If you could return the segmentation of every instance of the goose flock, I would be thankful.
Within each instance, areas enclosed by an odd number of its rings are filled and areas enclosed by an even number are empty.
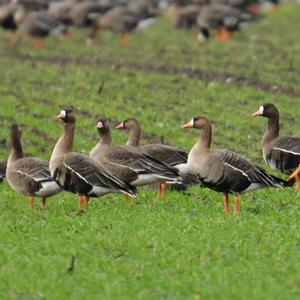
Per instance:
[[[99,140],[88,156],[77,152],[73,148],[76,120],[75,113],[70,109],[63,109],[56,118],[63,123],[63,130],[54,147],[49,162],[35,157],[26,157],[23,152],[21,140],[21,131],[17,125],[13,124],[9,131],[11,146],[11,152],[6,165],[6,161],[0,161],[0,179],[6,178],[9,184],[16,192],[29,198],[29,207],[33,208],[35,197],[42,198],[41,207],[45,208],[47,198],[52,196],[64,190],[79,196],[78,208],[82,207],[84,203],[88,205],[90,197],[99,197],[109,193],[124,193],[126,198],[135,196],[139,187],[155,183],[159,184],[158,196],[163,197],[166,191],[167,186],[182,182],[188,176],[192,176],[193,183],[216,191],[224,195],[224,213],[229,214],[229,194],[233,194],[235,199],[234,206],[234,215],[238,215],[240,194],[262,188],[273,187],[279,188],[292,186],[296,181],[295,192],[300,188],[300,138],[292,136],[279,137],[279,112],[274,104],[264,104],[252,115],[268,118],[268,127],[262,138],[261,146],[264,160],[272,168],[290,176],[286,181],[271,174],[235,152],[225,149],[212,149],[212,126],[210,120],[203,116],[194,117],[182,127],[201,129],[201,133],[197,142],[189,152],[170,146],[159,144],[152,144],[140,147],[141,126],[135,118],[129,118],[121,122],[116,128],[128,132],[128,140],[125,145],[113,145],[109,121],[104,118],[99,118],[96,123],[96,127],[99,133]]]
[[[165,0],[66,0],[58,1],[36,0],[0,0],[0,27],[12,32],[12,42],[16,43],[22,38],[25,43],[30,37],[34,39],[35,47],[40,49],[43,45],[41,39],[51,35],[58,35],[63,39],[69,36],[71,26],[82,27],[89,27],[86,37],[86,44],[90,46],[94,43],[98,31],[107,30],[117,33],[121,36],[122,45],[129,46],[129,32],[147,27],[153,23],[156,17],[163,14],[163,10],[168,8],[170,17],[175,27],[180,28],[196,28],[200,42],[205,42],[211,35],[211,29],[217,30],[217,38],[222,41],[227,41],[232,37],[232,33],[250,22],[258,19],[261,8],[267,5],[274,7],[278,4],[278,0],[175,0],[171,1]]]

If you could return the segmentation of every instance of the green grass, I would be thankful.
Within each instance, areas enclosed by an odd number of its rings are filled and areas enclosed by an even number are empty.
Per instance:
[[[0,299],[254,299],[300,299],[300,254],[299,196],[290,189],[280,190],[263,190],[242,196],[240,214],[237,218],[223,216],[222,196],[207,189],[193,187],[185,194],[169,191],[164,201],[156,201],[153,190],[141,189],[134,204],[124,203],[122,195],[109,195],[91,202],[90,207],[82,212],[76,211],[76,195],[62,193],[48,200],[47,210],[41,211],[38,207],[38,200],[34,210],[29,211],[25,197],[15,194],[6,183],[1,184],[0,221],[1,226],[0,269]],[[144,133],[143,144],[163,139],[167,143],[190,149],[199,133],[194,130],[185,131],[179,127],[196,115],[204,115],[213,120],[213,147],[232,149],[270,170],[265,166],[260,154],[260,139],[266,127],[266,119],[252,119],[251,115],[262,103],[275,102],[281,111],[282,134],[300,135],[298,123],[298,98],[287,93],[277,93],[218,80],[202,81],[181,75],[135,70],[127,64],[131,62],[160,66],[197,69],[204,71],[254,77],[269,84],[274,84],[299,90],[299,56],[300,44],[297,25],[300,7],[286,5],[236,35],[236,39],[224,45],[212,40],[208,44],[199,46],[189,32],[174,30],[165,16],[152,27],[132,36],[132,45],[127,49],[121,49],[119,40],[109,33],[100,34],[97,45],[88,49],[81,46],[87,31],[75,29],[72,39],[61,45],[53,37],[45,41],[46,48],[36,51],[29,45],[10,46],[7,32],[0,31],[0,65],[1,69],[0,96],[1,125],[0,130],[0,159],[8,156],[8,129],[12,121],[22,125],[24,151],[46,159],[63,128],[54,118],[64,106],[72,106],[77,112],[76,150],[87,154],[98,140],[95,125],[96,118],[103,115],[119,121],[129,116],[136,116],[141,121]],[[126,139],[124,133],[112,129],[114,143],[123,143]],[[73,255],[76,263],[72,272],[67,272]],[[103,81],[104,85],[102,94],[96,92]],[[23,59],[28,54],[32,59]]]

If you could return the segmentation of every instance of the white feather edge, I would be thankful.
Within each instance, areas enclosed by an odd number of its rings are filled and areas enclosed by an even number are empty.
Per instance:
[[[299,153],[292,151],[280,148],[276,147],[272,148],[275,150],[281,151],[292,154],[299,156],[300,156],[300,153]]]
[[[127,194],[134,197],[134,196],[128,193],[124,190],[119,190],[113,189],[106,187],[96,186],[88,182],[82,175],[77,172],[72,168],[64,163],[65,167],[72,171],[73,172],[85,182],[88,184],[92,186],[92,190],[88,193],[91,194],[93,194],[94,193],[100,196],[111,192],[121,192],[125,194]]]

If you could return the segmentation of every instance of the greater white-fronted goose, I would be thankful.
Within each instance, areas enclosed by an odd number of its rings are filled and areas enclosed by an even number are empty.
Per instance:
[[[36,48],[42,48],[43,46],[42,39],[50,35],[64,35],[68,33],[68,27],[59,20],[53,17],[46,12],[42,11],[38,12],[32,12],[28,11],[25,7],[21,6],[20,7],[13,17],[18,27],[19,32],[26,38],[30,37],[34,38],[34,43]]]
[[[0,182],[2,182],[6,175],[7,161],[3,160],[0,160]]]
[[[263,157],[266,163],[272,168],[278,170],[283,173],[288,175],[292,174],[291,178],[296,178],[296,182],[295,191],[299,190],[300,184],[299,167],[300,161],[300,137],[288,136],[279,137],[279,132],[280,128],[279,123],[279,112],[274,104],[269,103],[260,106],[258,110],[252,116],[260,116],[268,118],[268,127],[262,138],[261,143]],[[292,172],[297,171],[294,173]]]
[[[124,46],[129,46],[129,32],[136,28],[138,24],[138,20],[128,7],[123,7],[119,6],[111,9],[107,13],[95,20],[87,39],[87,45],[91,45],[93,42],[99,29],[102,30],[107,30],[121,34],[121,41]]]
[[[29,207],[32,208],[34,204],[35,197],[42,197],[42,202],[41,207],[44,208],[46,204],[46,199],[60,192],[62,190],[53,179],[50,174],[48,161],[33,157],[24,157],[24,156],[21,144],[21,132],[17,125],[13,124],[10,129],[10,137],[12,150],[7,163],[6,176],[9,184],[16,192],[29,197]]]
[[[284,184],[288,184],[285,181],[269,174],[266,171],[250,162],[236,153],[225,149],[223,150],[214,150],[210,149],[212,137],[212,129],[210,121],[204,117],[200,116],[194,118],[183,126],[185,128],[193,128],[202,129],[202,132],[198,141],[191,149],[188,156],[188,165],[190,172],[198,176],[202,182],[204,186],[216,191],[224,194],[224,201],[225,213],[229,212],[228,194],[235,194],[234,216],[238,214],[239,206],[239,194],[265,187],[280,187]]]
[[[212,3],[214,4],[209,4],[202,7],[199,14],[197,18],[197,22],[199,30],[198,38],[200,42],[205,42],[210,36],[209,29],[218,29],[217,39],[221,41],[229,41],[232,37],[232,32],[238,30],[241,22],[245,21],[249,21],[253,18],[251,14],[240,10],[231,6],[218,3]]]
[[[181,0],[174,0],[170,7],[170,16],[173,23],[177,28],[183,28],[187,29],[192,27],[196,25],[197,23],[197,17],[200,11],[201,7],[201,5],[192,3],[186,4]]]
[[[149,2],[144,0],[137,0],[137,1],[128,2],[128,6],[118,6],[114,7],[107,12],[105,14],[94,20],[94,23],[86,41],[88,45],[91,45],[93,42],[99,29],[102,30],[108,30],[117,33],[121,33],[121,40],[123,46],[129,46],[129,33],[136,29],[136,27],[144,20],[156,16],[157,12]],[[145,23],[144,25],[140,27],[146,27]]]
[[[135,171],[138,175],[138,177],[136,181],[132,183],[136,186],[146,185],[162,181],[173,182],[177,182],[180,178],[176,169],[168,166],[136,148],[131,146],[112,146],[112,140],[110,132],[110,128],[108,120],[104,118],[100,118],[97,122],[97,127],[100,137],[100,139],[96,146],[90,151],[90,157],[98,161],[104,158],[112,162],[129,167]]]
[[[188,152],[171,146],[160,144],[151,144],[143,146],[139,149],[154,158],[164,163],[169,166],[174,167],[178,170],[179,174],[182,178],[182,183],[177,187],[181,190],[183,189],[182,184],[187,185],[189,184],[198,183],[198,179],[192,175],[188,175],[187,160],[188,156]],[[129,134],[128,139],[126,143],[127,146],[138,147],[140,142],[141,132],[141,128],[139,123],[136,118],[128,118],[115,127],[117,128],[127,130]],[[160,185],[160,195],[164,195],[166,189],[166,185],[163,181]]]
[[[73,143],[75,127],[75,116],[72,110],[65,109],[60,112],[58,119],[62,120],[64,124],[64,132],[58,140],[52,152],[49,166],[51,174],[57,183],[65,190],[79,195],[79,208],[81,208],[83,203],[83,196],[85,196],[86,203],[88,203],[90,197],[98,197],[113,192],[119,193],[120,192],[131,196],[135,196],[136,189],[132,185],[113,174],[96,162],[85,155],[73,152]]]

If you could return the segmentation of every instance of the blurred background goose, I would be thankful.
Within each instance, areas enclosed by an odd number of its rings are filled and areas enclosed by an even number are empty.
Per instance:
[[[129,46],[129,33],[133,31],[141,22],[148,18],[156,16],[157,12],[151,4],[150,6],[148,1],[142,0],[136,0],[131,3],[127,6],[117,6],[108,11],[107,13],[94,20],[94,23],[86,41],[88,45],[91,45],[93,42],[99,29],[102,30],[108,30],[117,33],[121,34],[121,41],[123,46]]]
[[[41,48],[43,45],[41,39],[46,37],[50,35],[62,35],[67,34],[69,28],[58,19],[52,16],[46,11],[31,11],[31,7],[21,2],[18,8],[14,15],[14,20],[18,27],[19,33],[26,39],[30,37],[34,38],[34,43],[36,48]]]
[[[62,190],[53,179],[50,174],[48,161],[33,157],[24,157],[21,142],[21,132],[16,124],[13,124],[10,129],[10,137],[12,150],[7,162],[6,176],[9,184],[16,192],[29,197],[29,207],[32,208],[34,204],[35,197],[42,197],[42,202],[41,207],[44,208],[46,204],[46,199],[60,192]]]

